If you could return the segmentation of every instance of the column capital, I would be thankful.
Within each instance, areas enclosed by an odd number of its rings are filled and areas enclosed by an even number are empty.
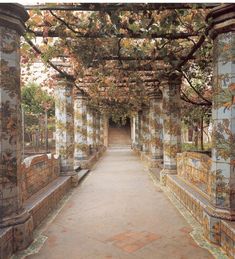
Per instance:
[[[12,29],[17,31],[18,33],[22,35],[23,34],[25,30],[25,26],[24,24],[29,18],[29,16],[23,5],[18,4],[2,3],[4,4],[0,4],[0,22],[1,26],[4,26]]]
[[[80,99],[87,100],[87,95],[81,90],[75,87],[74,90],[73,95],[74,93],[74,99]]]
[[[209,34],[213,39],[219,34],[232,31],[235,31],[235,4],[222,4],[212,9],[208,14],[206,18],[206,20],[211,26],[211,28]]]
[[[74,76],[68,75],[56,74],[52,77],[60,83],[65,83],[69,85],[73,85],[75,81],[76,80],[72,77]]]
[[[164,89],[166,86],[175,85],[181,85],[182,81],[182,73],[178,72],[179,71],[174,71],[174,72],[167,74],[165,74],[162,78],[160,85],[160,90]]]
[[[152,91],[148,93],[149,99],[152,100],[161,100],[162,98],[162,94],[161,90],[154,90],[156,91]]]
[[[141,112],[147,111],[149,108],[150,107],[145,104],[142,104],[142,107]]]

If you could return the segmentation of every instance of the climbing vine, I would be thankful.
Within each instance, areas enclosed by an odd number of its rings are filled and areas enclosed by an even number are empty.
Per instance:
[[[61,5],[52,4],[29,9],[30,18],[26,25],[25,42],[22,46],[23,57],[21,63],[35,62],[39,57],[49,68],[53,68],[55,72],[73,80],[76,86],[87,94],[91,101],[92,105],[113,116],[114,120],[121,117],[125,118],[129,113],[139,110],[143,104],[148,104],[147,94],[150,89],[158,89],[160,83],[166,75],[177,70],[181,72],[188,71],[183,73],[185,83],[181,90],[181,97],[186,103],[195,106],[211,107],[210,97],[211,87],[210,81],[211,75],[211,44],[207,37],[208,26],[205,22],[205,17],[209,9],[207,5],[181,5],[163,4],[149,5],[135,4],[131,5],[105,4],[83,4],[77,5],[73,4]],[[56,89],[56,81],[48,80],[47,84]]]

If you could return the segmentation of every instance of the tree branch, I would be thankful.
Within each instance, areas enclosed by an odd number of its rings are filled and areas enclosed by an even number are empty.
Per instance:
[[[208,106],[208,103],[203,103],[205,102],[198,103],[189,99],[185,93],[181,90],[181,95],[182,93],[181,98],[182,100],[188,103],[189,103],[200,106]]]
[[[60,69],[54,64],[49,60],[47,60],[46,63],[47,63],[61,75],[64,77],[65,77],[71,80],[72,79],[74,79],[73,76],[68,74]],[[32,47],[35,52],[41,55],[43,54],[39,48],[29,39],[25,36],[24,37],[25,41]]]
[[[179,62],[175,68],[175,70],[176,70],[180,71],[181,67],[185,65],[188,61],[188,60],[193,59],[194,55],[195,52],[201,47],[205,40],[211,26],[208,26],[205,30],[204,34],[202,34],[197,43],[195,43],[188,55],[180,62]]]
[[[72,31],[73,33],[78,34],[80,35],[81,33],[80,32],[75,30],[76,29],[71,28],[73,27],[69,25],[71,24],[69,24],[59,17],[51,10],[48,12],[50,12],[52,16],[56,18],[57,20],[61,22],[61,24],[65,25],[68,29]]]
[[[190,86],[194,91],[201,99],[205,101],[210,105],[212,105],[212,102],[203,97],[203,95],[194,87],[184,71],[182,71],[182,73],[184,77],[187,81]]]

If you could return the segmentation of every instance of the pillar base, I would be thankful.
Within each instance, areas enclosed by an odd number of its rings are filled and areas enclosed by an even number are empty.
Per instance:
[[[22,250],[26,248],[30,245],[33,240],[33,221],[32,216],[27,212],[29,211],[24,210],[21,214],[13,216],[13,217],[4,218],[0,223],[0,228],[11,227],[13,228],[13,241],[14,239],[13,246],[13,250],[14,252]]]

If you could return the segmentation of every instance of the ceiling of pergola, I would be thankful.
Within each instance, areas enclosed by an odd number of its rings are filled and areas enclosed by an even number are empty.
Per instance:
[[[75,81],[76,86],[83,91],[87,92],[92,85],[101,83],[100,90],[105,89],[101,82],[106,80],[107,84],[114,84],[119,87],[125,88],[127,86],[132,87],[140,84],[145,90],[158,87],[163,76],[175,71],[181,72],[189,62],[197,63],[198,57],[201,63],[210,62],[207,55],[201,55],[200,49],[207,40],[209,26],[204,22],[207,11],[218,4],[174,4],[170,3],[134,4],[130,3],[126,4],[78,3],[74,4],[57,4],[25,6],[33,19],[36,12],[40,10],[40,15],[48,17],[36,26],[29,21],[27,25],[27,32],[35,37],[40,37],[47,40],[50,38],[59,39],[70,49],[70,53],[60,53],[45,61],[60,74]],[[29,36],[26,40],[37,54],[43,55],[41,48],[34,43]],[[79,70],[81,62],[83,65],[81,74]],[[88,20],[88,27],[86,24],[83,20]],[[174,14],[171,23],[169,18]],[[164,26],[164,18],[166,22],[166,30]],[[91,19],[96,19],[97,25]],[[52,27],[48,21],[53,21]]]

